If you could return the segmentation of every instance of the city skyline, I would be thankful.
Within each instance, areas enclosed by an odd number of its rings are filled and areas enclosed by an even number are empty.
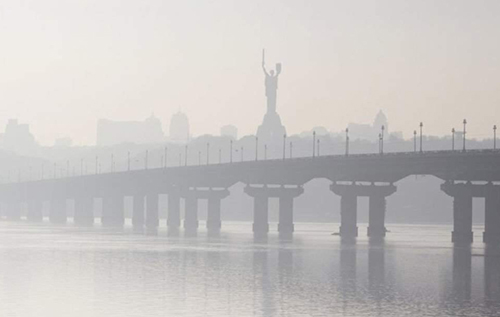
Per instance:
[[[425,122],[428,135],[447,135],[453,128],[458,129],[463,118],[468,118],[471,138],[490,138],[500,98],[497,88],[500,82],[499,62],[500,48],[495,39],[499,37],[499,22],[494,13],[500,4],[485,0],[481,6],[466,1],[416,2],[379,1],[360,4],[320,1],[306,7],[301,1],[278,1],[241,4],[197,2],[167,3],[154,1],[146,4],[131,2],[82,2],[69,6],[60,1],[52,0],[43,4],[32,3],[28,6],[11,3],[0,6],[0,36],[5,44],[0,56],[6,63],[0,76],[2,103],[0,131],[9,117],[28,123],[41,144],[49,145],[59,138],[70,137],[78,145],[92,145],[95,140],[95,123],[101,118],[125,121],[143,118],[153,112],[164,122],[180,109],[189,116],[193,135],[216,134],[221,126],[229,124],[237,126],[241,135],[253,134],[266,110],[260,65],[262,48],[266,48],[268,64],[282,63],[286,66],[280,80],[278,110],[289,134],[295,134],[322,125],[331,131],[341,131],[351,122],[369,123],[380,108],[390,117],[393,131],[402,131],[407,139],[420,121]]]

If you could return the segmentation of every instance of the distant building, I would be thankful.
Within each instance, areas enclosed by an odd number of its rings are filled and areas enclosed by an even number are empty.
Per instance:
[[[381,132],[382,126],[384,126],[384,134],[389,136],[389,127],[387,118],[384,113],[380,110],[375,119],[372,125],[368,124],[349,123],[348,127],[349,131],[349,137],[353,140],[357,139],[372,140],[377,140],[378,136]]]
[[[10,119],[7,124],[4,134],[0,135],[0,143],[3,148],[7,150],[19,153],[25,154],[33,150],[36,146],[35,138],[31,133],[28,124],[19,124],[17,119]]]
[[[54,143],[54,147],[71,147],[73,142],[72,139],[68,137],[63,137],[65,138],[57,138]]]
[[[173,115],[172,115],[170,123],[169,134],[169,141],[179,143],[184,143],[189,141],[190,137],[190,130],[188,117],[183,113],[179,111]]]
[[[163,142],[165,138],[162,129],[161,121],[152,114],[150,117],[143,121],[114,121],[106,119],[99,119],[97,126],[97,137],[96,144],[99,146],[107,146],[125,143],[145,144],[152,143],[159,143]]]
[[[238,132],[238,128],[232,125],[227,125],[220,128],[220,135],[222,136],[229,137],[235,140],[237,140]]]

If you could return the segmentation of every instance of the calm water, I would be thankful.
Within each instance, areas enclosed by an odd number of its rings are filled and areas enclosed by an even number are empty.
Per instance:
[[[471,248],[456,248],[449,242],[451,227],[445,226],[387,225],[391,232],[383,245],[370,243],[362,236],[355,245],[342,245],[338,237],[329,235],[339,226],[335,224],[296,224],[296,233],[292,242],[281,241],[272,233],[266,242],[254,242],[250,223],[223,223],[224,232],[217,238],[208,237],[202,230],[197,238],[169,237],[161,230],[157,237],[135,234],[128,230],[110,231],[101,228],[79,229],[70,225],[59,227],[18,223],[0,222],[0,316],[199,316],[500,316],[500,252],[486,248],[478,242]],[[482,228],[476,228],[476,242],[481,240]],[[362,225],[359,232],[364,235],[365,229]]]

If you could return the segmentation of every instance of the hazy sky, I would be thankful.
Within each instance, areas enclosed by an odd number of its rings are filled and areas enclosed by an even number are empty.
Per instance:
[[[278,61],[284,63],[278,91],[278,110],[290,135],[320,125],[335,132],[344,129],[348,122],[371,122],[380,108],[389,116],[391,130],[401,130],[408,138],[420,120],[425,122],[425,132],[444,135],[453,127],[460,128],[463,117],[468,119],[471,136],[489,137],[493,124],[500,124],[500,31],[500,1],[460,0],[368,0],[364,1],[258,0],[248,1],[210,0],[104,0],[0,0],[0,131],[8,119],[15,117],[30,125],[40,144],[52,144],[56,137],[71,137],[76,144],[95,144],[96,119],[141,120],[153,113],[162,120],[166,132],[171,114],[181,109],[188,114],[194,136],[206,133],[218,134],[222,125],[233,124],[239,127],[240,135],[255,133],[265,111],[265,101],[260,49],[266,47],[269,67]]]

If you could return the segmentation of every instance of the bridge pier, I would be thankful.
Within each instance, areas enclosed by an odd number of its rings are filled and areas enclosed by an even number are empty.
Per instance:
[[[155,233],[156,232],[159,225],[159,195],[156,193],[151,193],[146,196],[146,217],[145,222],[147,230],[151,233]]]
[[[269,197],[279,198],[279,215],[278,232],[281,237],[291,237],[294,231],[293,214],[293,199],[303,193],[303,188],[298,186],[289,188],[283,186],[279,187],[269,187],[265,186],[261,187],[246,186],[244,190],[246,194],[247,194],[254,199],[254,216],[253,231],[256,236],[266,236],[269,231],[268,214]]]
[[[184,227],[186,234],[191,235],[196,235],[199,224],[198,217],[198,199],[194,193],[188,192],[185,197],[185,210]]]
[[[369,197],[369,225],[367,230],[367,234],[370,238],[379,239],[384,238],[386,234],[385,220],[386,206],[386,197],[391,195],[398,189],[393,185],[377,185],[373,184],[369,185],[345,184],[334,183],[330,187],[331,191],[341,196],[341,218],[340,235],[342,238],[351,239],[357,237],[358,233],[357,220],[357,197]]]
[[[42,201],[34,199],[35,200],[30,200],[28,201],[28,205],[27,220],[31,222],[42,222],[43,218],[42,211]]]
[[[176,233],[179,231],[180,226],[181,222],[180,207],[180,194],[178,189],[171,189],[168,194],[168,204],[167,225],[168,231]]]
[[[348,185],[332,184],[330,187],[331,191],[340,196],[341,198],[340,215],[341,213],[341,224],[339,229],[339,233],[342,238],[348,239],[352,239],[358,237],[357,216],[357,202],[358,194],[357,196],[355,185]]]
[[[221,226],[221,200],[229,195],[229,190],[212,190],[212,189],[208,191],[208,209],[206,226],[209,234],[216,234],[220,232]]]
[[[474,189],[473,185],[469,183],[465,184],[455,184],[451,182],[447,182],[441,185],[441,189],[447,194],[453,198],[453,223],[452,242],[464,244],[469,244],[473,242],[472,221],[472,202],[474,195],[472,191]]]
[[[496,186],[490,185],[491,187],[486,195],[485,200],[485,230],[483,234],[483,242],[488,243],[500,245],[500,189],[499,191],[500,186]]]
[[[83,196],[75,198],[75,206],[74,223],[78,226],[91,226],[94,224],[93,201],[93,197],[89,196]]]
[[[49,218],[50,222],[56,224],[62,224],[67,222],[66,200],[66,199],[57,198],[53,198],[50,203],[50,207]]]
[[[293,211],[293,201],[295,197],[297,197],[303,193],[303,188],[299,187],[289,188],[281,187],[279,195],[279,217],[278,230],[280,237],[285,238],[290,238],[294,232]]]
[[[123,227],[125,218],[124,215],[124,201],[123,196],[119,195],[112,195],[103,197],[102,214],[101,222],[103,226],[110,227]]]
[[[137,194],[133,196],[133,205],[132,218],[132,222],[134,229],[142,230],[144,226],[145,222],[145,208],[144,203],[145,199],[143,194]]]

